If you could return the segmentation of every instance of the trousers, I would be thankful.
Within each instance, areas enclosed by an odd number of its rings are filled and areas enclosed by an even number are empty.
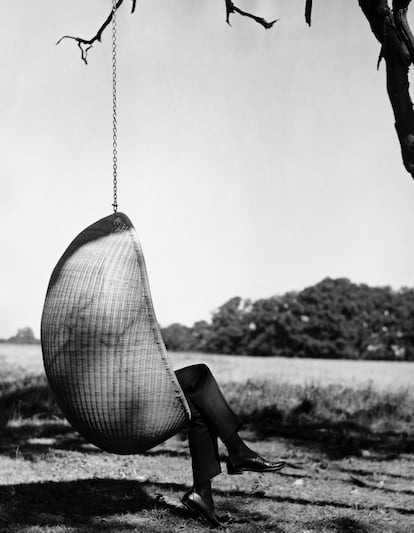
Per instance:
[[[220,473],[221,469],[218,448],[218,437],[224,442],[232,434],[240,428],[241,422],[237,415],[233,412],[215,379],[207,365],[203,364],[196,364],[177,370],[175,374],[189,405],[191,413],[191,418],[188,437],[192,463],[194,482],[207,481]]]

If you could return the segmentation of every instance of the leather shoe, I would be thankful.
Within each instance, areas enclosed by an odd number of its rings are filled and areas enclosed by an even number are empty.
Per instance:
[[[183,496],[181,502],[188,510],[208,524],[212,528],[220,526],[221,524],[214,512],[214,510],[210,509],[203,499],[200,494],[199,494],[192,489]]]
[[[257,456],[248,458],[228,458],[227,463],[227,470],[228,474],[232,475],[241,474],[246,471],[259,472],[273,472],[278,471],[285,467],[286,463],[283,461],[279,461],[275,462],[269,461],[258,455]]]

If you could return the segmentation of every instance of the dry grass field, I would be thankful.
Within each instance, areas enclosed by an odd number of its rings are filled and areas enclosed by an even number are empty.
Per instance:
[[[243,434],[253,448],[268,456],[285,459],[289,466],[279,474],[231,476],[224,474],[217,477],[214,483],[218,513],[226,520],[221,530],[227,533],[412,533],[414,529],[414,439],[413,394],[407,388],[413,381],[414,366],[389,363],[352,363],[345,361],[309,361],[172,354],[173,365],[177,367],[200,361],[207,362],[221,381],[232,404],[246,422]],[[191,484],[190,456],[184,435],[179,435],[143,455],[117,456],[102,452],[87,443],[60,417],[50,397],[43,376],[29,378],[43,372],[39,346],[18,346],[0,345],[0,415],[3,409],[3,424],[0,428],[0,533],[201,532],[210,530],[190,516],[180,503],[181,496]]]
[[[314,383],[318,385],[339,384],[355,387],[365,386],[370,383],[376,388],[385,389],[410,388],[414,382],[414,364],[405,362],[332,360],[310,359],[297,359],[274,357],[230,356],[214,355],[206,355],[195,353],[169,353],[172,364],[175,369],[188,365],[203,362],[209,365],[217,379],[222,383],[231,382],[243,382],[249,379],[273,379],[283,383],[302,384]],[[0,344],[0,366],[3,375],[8,368],[12,376],[24,376],[30,374],[39,374],[43,372],[41,349],[39,345],[24,345]]]

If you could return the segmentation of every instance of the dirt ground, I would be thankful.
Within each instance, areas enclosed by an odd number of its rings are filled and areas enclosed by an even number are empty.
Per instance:
[[[0,440],[0,532],[5,533],[43,533],[152,532],[196,532],[209,530],[190,516],[180,503],[181,496],[191,485],[191,466],[186,440],[176,437],[141,456],[117,456],[101,452],[81,440],[71,429],[60,422],[40,423],[33,422],[12,428]],[[249,440],[251,447],[270,457],[286,459],[288,467],[278,474],[259,474],[247,473],[241,476],[219,475],[214,482],[215,497],[218,514],[225,520],[222,530],[229,532],[316,533],[412,533],[414,529],[414,456],[387,457],[365,453],[361,456],[329,461],[314,444],[282,439],[264,441]]]

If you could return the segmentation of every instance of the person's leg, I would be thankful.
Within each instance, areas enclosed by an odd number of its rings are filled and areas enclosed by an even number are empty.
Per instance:
[[[218,438],[215,430],[198,408],[192,399],[193,392],[199,388],[203,378],[203,373],[197,367],[187,367],[176,372],[177,379],[185,395],[191,411],[191,418],[188,439],[192,462],[193,480],[193,488],[184,495],[182,502],[186,507],[213,527],[218,526],[219,522],[214,512],[214,505],[211,486],[211,479],[221,473],[221,469],[218,448]]]
[[[246,471],[272,472],[279,470],[286,465],[283,461],[276,462],[268,461],[249,448],[239,436],[238,431],[241,425],[241,421],[231,409],[214,377],[208,367],[204,363],[179,369],[176,373],[179,382],[187,399],[195,406],[202,417],[204,423],[211,432],[212,428],[223,442],[228,450],[229,456],[227,463],[227,469],[229,474],[237,474]]]
[[[203,416],[208,423],[215,431],[222,441],[224,442],[235,432],[240,428],[242,424],[240,420],[230,407],[214,377],[206,364],[196,364],[177,370],[176,375],[182,389],[185,395]]]
[[[221,473],[221,469],[218,448],[218,442],[217,435],[213,428],[209,426],[207,422],[188,396],[187,400],[189,404],[191,412],[191,419],[188,438],[192,461],[193,476],[195,485],[205,481],[210,480],[217,475]]]
[[[182,500],[184,505],[212,526],[218,526],[219,522],[214,512],[214,506],[211,488],[211,479],[221,472],[220,461],[218,452],[217,435],[221,438],[229,453],[227,468],[228,473],[237,474],[246,471],[268,472],[278,470],[283,467],[285,463],[273,463],[264,459],[249,448],[242,440],[237,432],[241,425],[240,421],[228,404],[214,377],[206,365],[200,364],[180,369],[174,372],[188,402],[191,412],[191,419],[189,429],[189,443],[192,459],[194,484],[193,489],[186,493]]]

